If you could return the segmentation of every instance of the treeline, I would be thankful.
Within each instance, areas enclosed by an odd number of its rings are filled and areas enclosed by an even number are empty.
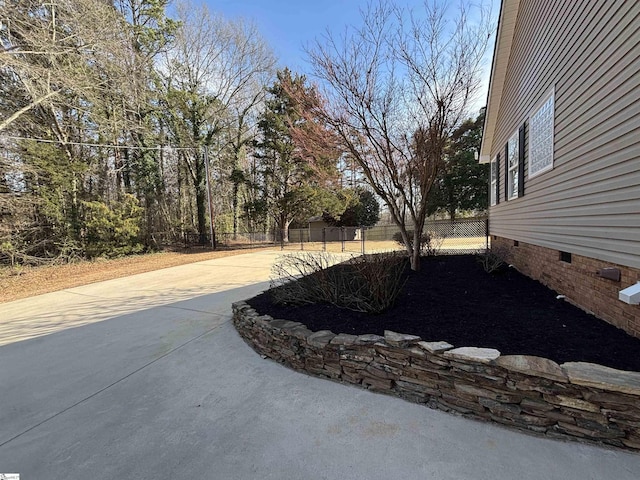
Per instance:
[[[321,213],[335,224],[375,222],[378,208],[376,188],[363,188],[363,172],[324,114],[325,98],[305,76],[286,70],[277,71],[275,57],[253,23],[226,19],[202,6],[178,3],[171,18],[167,13],[168,0],[57,0],[45,3],[28,0],[5,0],[0,6],[0,263],[41,263],[46,261],[136,253],[180,241],[186,233],[208,235],[212,224],[215,232],[263,231],[285,236],[289,226]]]

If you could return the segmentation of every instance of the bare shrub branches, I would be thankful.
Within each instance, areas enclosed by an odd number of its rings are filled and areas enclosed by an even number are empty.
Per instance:
[[[404,274],[405,263],[403,258],[392,253],[361,256],[337,265],[336,257],[326,254],[285,255],[273,266],[270,292],[275,303],[298,305],[321,303],[329,303],[341,308],[370,313],[379,313],[391,307],[404,285]]]
[[[509,253],[506,248],[493,246],[494,247],[488,248],[477,256],[477,260],[487,273],[496,273],[503,269],[506,265],[506,259]]]
[[[444,241],[443,237],[432,231],[428,231],[421,234],[419,238],[419,250],[421,255],[430,256],[434,256],[439,253]],[[401,246],[405,246],[405,241],[402,236],[401,232],[396,232],[393,236],[393,240]],[[407,230],[407,234],[409,242],[413,242],[414,236],[414,230]]]

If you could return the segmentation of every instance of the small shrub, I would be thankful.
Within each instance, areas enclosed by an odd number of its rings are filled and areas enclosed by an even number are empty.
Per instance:
[[[336,258],[325,253],[317,254],[307,253],[287,255],[279,259],[273,267],[270,291],[274,303],[298,305],[321,303],[329,303],[341,308],[370,313],[379,313],[391,307],[404,285],[404,271],[406,263],[405,259],[397,254],[389,253],[357,257],[338,264]]]
[[[486,248],[485,251],[477,255],[477,259],[483,268],[487,273],[496,273],[503,270],[506,265],[505,259],[507,255],[507,251],[503,248],[497,247]]]
[[[329,296],[327,289],[329,282],[327,278],[329,267],[337,262],[334,256],[326,253],[320,254],[303,253],[299,254],[283,255],[273,264],[270,285],[270,293],[274,302],[278,304],[288,304],[299,305],[316,303]]]
[[[444,241],[444,237],[440,236],[435,232],[427,232],[422,236],[427,238],[421,239],[421,250],[424,255],[429,256],[435,256],[439,253],[441,248]]]
[[[356,289],[357,295],[353,295],[352,298],[343,298],[345,308],[349,308],[353,310],[375,313],[379,313],[391,307],[400,293],[406,280],[404,273],[406,266],[406,259],[400,255],[392,252],[388,253],[358,256],[351,264],[356,280]]]
[[[55,246],[58,252],[58,256],[51,262],[54,264],[66,264],[81,261],[84,257],[84,251],[80,243],[71,239],[66,239],[62,238],[60,242],[56,242]]]
[[[426,256],[434,256],[438,254],[445,239],[433,231],[423,232],[420,238],[420,253]],[[401,232],[395,232],[392,238],[395,242],[404,248],[405,244],[402,238]],[[414,234],[414,230],[407,230],[407,234],[409,238],[409,241],[412,245]]]
[[[14,244],[10,241],[4,241],[0,243],[0,264],[4,263],[8,263],[12,268],[16,266],[17,262],[16,261],[16,248]]]
[[[143,218],[143,210],[138,201],[133,195],[125,194],[121,201],[111,206],[101,201],[83,202],[86,217],[85,230],[86,253],[89,258],[104,256],[109,258],[143,252],[144,247],[139,240],[140,228]]]

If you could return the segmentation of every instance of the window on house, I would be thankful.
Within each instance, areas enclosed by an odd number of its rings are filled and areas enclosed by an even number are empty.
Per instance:
[[[509,140],[507,146],[507,199],[511,200],[518,197],[519,173],[519,132],[516,132]]]
[[[492,206],[496,205],[497,183],[497,157],[495,157],[491,160],[490,167],[490,184],[489,188],[490,198],[490,205]]]
[[[554,93],[552,92],[530,118],[529,123],[529,176],[532,177],[549,170],[553,168],[554,144]]]

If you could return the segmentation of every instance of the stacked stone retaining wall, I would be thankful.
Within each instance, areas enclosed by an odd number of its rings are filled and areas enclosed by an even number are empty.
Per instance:
[[[472,347],[455,347],[445,342],[427,342],[418,337],[386,331],[384,336],[336,334],[329,331],[312,332],[301,323],[276,319],[258,313],[244,301],[233,304],[233,323],[245,341],[259,353],[300,371],[354,384],[435,408],[531,431],[551,437],[581,439],[640,452],[640,373],[619,371],[599,365],[577,362],[559,364],[544,358],[521,355],[501,355],[498,350]]]

